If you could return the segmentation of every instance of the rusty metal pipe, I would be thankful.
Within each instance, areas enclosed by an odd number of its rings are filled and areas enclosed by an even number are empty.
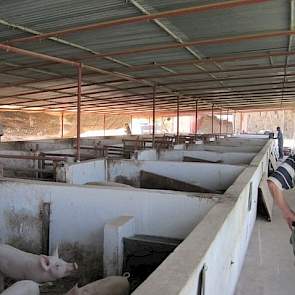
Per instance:
[[[180,134],[179,129],[180,125],[179,127],[180,123],[179,125],[180,121],[180,100],[178,95],[177,100],[177,143],[179,143],[179,136]]]
[[[35,36],[19,38],[12,40],[8,41],[9,44],[22,42],[26,42],[40,40],[45,39],[51,37],[58,37],[69,34],[79,32],[102,29],[108,28],[125,24],[131,24],[143,22],[161,18],[173,17],[187,14],[198,13],[212,10],[223,9],[227,9],[245,5],[261,3],[269,1],[270,0],[235,0],[231,1],[221,2],[203,5],[184,8],[162,12],[152,14],[126,18],[115,20],[96,23],[57,31],[41,34]]]
[[[0,50],[3,50],[9,53],[12,53],[20,55],[28,56],[33,58],[51,61],[51,62],[63,64],[73,66],[78,66],[79,64],[80,63],[76,62],[65,59],[52,56],[27,50],[14,47],[0,43]]]
[[[289,51],[291,52],[283,51],[275,52],[248,54],[237,54],[228,56],[224,56],[211,58],[207,58],[200,60],[192,59],[178,60],[170,61],[163,63],[143,64],[139,65],[135,65],[128,68],[128,72],[133,71],[141,71],[154,68],[161,67],[174,67],[186,65],[197,64],[207,64],[222,63],[236,61],[244,60],[261,59],[272,57],[285,56],[290,56],[295,55],[295,51]]]
[[[62,110],[61,117],[61,138],[64,138],[64,113]]]
[[[211,133],[214,134],[214,104],[212,104],[211,115]]]
[[[152,145],[154,149],[155,147],[155,133],[156,131],[155,129],[156,125],[155,127],[156,121],[155,123],[156,119],[156,93],[157,89],[155,88],[157,88],[156,84],[154,84],[153,89],[153,120],[152,137]]]
[[[207,92],[202,92],[190,93],[187,95],[196,96],[202,96],[203,98],[220,97],[229,97],[236,96],[241,93],[252,95],[262,92],[266,93],[273,94],[273,90],[280,90],[281,88],[264,88],[249,90],[235,90],[235,92],[229,93],[227,92],[225,93],[221,91],[220,93],[205,91],[208,90],[212,90],[223,89],[227,87],[217,87],[213,88],[201,88],[184,90],[181,92],[199,90]],[[125,96],[100,96],[101,98],[94,97],[90,97],[90,99],[85,100],[85,102],[97,100],[101,101],[103,106],[113,102],[119,105],[124,103],[122,101],[118,102],[111,100],[118,98],[127,99],[131,97],[139,97],[143,95],[147,96],[152,94],[150,91],[145,93],[124,95]],[[232,88],[264,86],[270,86],[281,85],[281,83],[261,83],[259,84],[249,84],[237,85],[229,86]],[[119,90],[107,91],[92,91],[84,93],[83,97],[87,97],[87,95],[94,94],[112,93],[117,92],[122,92]],[[17,104],[20,105],[32,102],[47,102],[49,99],[29,99],[21,102]],[[74,95],[66,95],[50,98],[50,102],[63,98],[74,98]],[[163,95],[167,98],[176,97],[176,95],[169,95],[164,91],[162,91],[157,94]],[[128,100],[131,102],[137,102],[144,101],[144,98],[137,98],[139,99]],[[66,103],[55,103],[61,105],[74,103],[72,102],[68,102]],[[39,106],[48,106],[52,105],[51,102],[50,104],[38,105]],[[288,89],[294,89],[291,87],[285,87],[285,91]],[[16,104],[14,103],[5,103],[5,105]],[[5,99],[11,96],[6,96],[2,98]],[[108,100],[111,102],[104,102],[102,101]],[[138,89],[138,87],[135,87],[131,89]],[[294,82],[285,82],[289,84]],[[15,98],[19,98],[16,94]]]
[[[81,122],[81,93],[82,75],[82,68],[80,64],[77,69],[78,74],[77,79],[77,131],[76,150],[76,161],[79,162],[80,162],[80,140]]]
[[[156,52],[164,50],[179,48],[195,46],[214,45],[218,44],[233,43],[244,41],[259,40],[263,39],[279,37],[284,36],[290,36],[295,35],[295,30],[290,30],[286,31],[276,31],[272,32],[251,34],[232,36],[228,37],[216,38],[212,39],[196,40],[188,42],[178,43],[174,43],[162,45],[162,44],[155,46],[150,46],[139,48],[134,48],[115,52],[111,52],[98,54],[93,55],[93,59],[98,58],[113,57],[124,56],[134,54],[140,54],[148,52]]]
[[[33,156],[27,155],[14,155],[0,154],[0,158],[14,159],[25,160],[40,160],[57,161],[66,161],[67,159],[66,157],[62,157],[44,156],[37,156],[31,155]]]
[[[141,71],[157,67],[175,67],[184,65],[199,64],[211,64],[228,62],[233,61],[260,59],[282,56],[290,56],[295,55],[295,51],[278,51],[274,52],[249,54],[236,54],[228,56],[219,56],[219,57],[200,59],[202,60],[191,59],[168,61],[164,63],[144,64],[131,66],[127,68],[129,69],[123,68],[119,70],[122,74],[126,71],[131,72]],[[29,68],[36,66],[35,64],[27,64],[20,67],[10,69],[2,72],[7,73],[22,69]],[[276,68],[284,68],[285,64],[283,65],[277,65],[257,67],[253,67],[253,69]],[[84,73],[82,77],[87,76],[99,74],[100,73]],[[225,70],[216,71],[221,73],[225,73],[229,71],[234,71],[234,69],[229,69]],[[51,63],[37,65],[39,69],[41,66],[48,66],[53,64]],[[237,71],[250,70],[250,68],[243,68],[241,69],[236,69]],[[50,81],[57,78],[50,78],[52,79],[40,80],[40,82]],[[65,78],[73,78],[76,76],[65,76]],[[108,71],[112,71],[115,69],[109,68]],[[32,83],[31,80],[24,83]],[[215,73],[215,71],[211,71],[208,73]],[[143,77],[144,79],[148,79],[150,77]],[[288,66],[295,66],[293,63]],[[151,76],[151,78],[158,77],[156,76]],[[77,59],[72,59],[75,61]],[[81,59],[81,55],[79,58]]]
[[[237,80],[243,79],[276,78],[283,77],[294,76],[294,74],[285,74],[287,75],[279,74],[270,74],[266,76],[255,76],[243,75],[243,72],[251,71],[270,70],[280,69],[284,69],[285,65],[279,65],[275,66],[255,67],[242,68],[214,71],[209,72],[206,74],[217,74],[242,72],[234,77],[222,77],[213,79],[209,79],[191,80],[195,83],[202,82],[209,82]],[[204,72],[191,72],[187,73],[180,73],[163,75],[153,76],[146,76],[138,78],[134,78],[134,82],[141,79],[162,79],[176,77],[195,76],[204,75]],[[125,80],[118,80],[114,81],[109,81],[98,83],[88,83],[84,86],[99,85],[121,85],[130,82]],[[184,83],[184,81],[179,81],[177,83],[175,82],[165,83],[161,83],[161,86],[180,84]],[[288,68],[294,68],[295,64],[289,64]],[[128,90],[130,88],[124,88]],[[185,81],[186,82],[192,82],[190,81]]]
[[[228,130],[229,116],[229,110],[227,110],[227,119],[226,130],[226,134],[228,134]]]
[[[198,100],[196,100],[195,111],[195,134],[197,140],[198,125]]]
[[[295,72],[294,74],[278,75],[251,76],[244,76],[227,78],[199,80],[178,81],[166,83],[160,84],[164,86],[184,84],[209,83],[219,81],[233,81],[244,80],[276,78],[287,77],[291,77],[295,76]],[[75,88],[77,86],[68,86],[66,87],[60,87],[54,88],[35,91],[21,93],[16,95],[9,95],[5,96],[5,95],[0,96],[0,100],[3,99],[19,97],[44,93],[49,92],[55,92],[60,94],[64,94],[66,96],[54,98],[51,99],[57,99],[62,98],[73,97],[74,96],[69,94],[72,94],[67,92],[62,92],[62,91]],[[83,95],[93,94],[113,92],[122,92],[122,90],[109,90],[105,91],[93,91],[87,92]],[[32,99],[27,102],[32,102],[45,101],[48,99],[39,99],[41,100]],[[143,87],[142,86],[138,87],[134,87],[123,89],[127,91],[130,89],[137,89]],[[88,86],[95,85],[95,83],[89,83],[82,86]],[[140,96],[141,94],[137,94]]]
[[[220,109],[220,132],[219,132],[221,136],[222,132],[222,109]]]

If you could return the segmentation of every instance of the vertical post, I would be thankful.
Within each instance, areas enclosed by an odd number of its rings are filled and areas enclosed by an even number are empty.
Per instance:
[[[61,119],[61,138],[64,138],[64,113],[62,110]]]
[[[233,118],[234,116],[233,121],[233,134],[237,133],[236,132],[236,111],[234,111],[234,113]]]
[[[179,126],[180,120],[179,116],[180,110],[179,106],[180,104],[179,95],[177,98],[177,143],[179,143]]]
[[[82,74],[82,69],[81,65],[77,67],[78,74],[77,81],[77,132],[76,155],[76,161],[79,162],[80,162],[80,144],[81,118],[81,92]]]
[[[103,134],[105,137],[105,133],[106,129],[105,131],[106,123],[106,118],[104,113],[103,118]]]
[[[156,103],[156,82],[153,87],[153,121],[152,138],[152,145],[154,149],[155,147],[155,129],[156,113],[156,109],[155,111]]]
[[[196,104],[195,115],[195,139],[197,140],[198,125],[198,100],[196,100]]]
[[[221,136],[222,132],[222,117],[221,119],[222,115],[222,109],[220,109],[220,132],[219,132]]]
[[[46,202],[42,204],[40,215],[42,222],[42,253],[46,255],[49,255],[49,241],[50,223],[50,205],[52,204]]]
[[[211,116],[212,122],[211,122],[212,124],[211,129],[213,135],[214,133],[214,117],[213,119],[214,115],[214,104],[212,104]]]
[[[243,114],[244,113],[240,112],[240,134],[245,132],[242,131],[244,131],[243,128]]]
[[[226,136],[228,134],[228,130],[229,116],[229,111],[227,108],[227,117],[226,130]]]

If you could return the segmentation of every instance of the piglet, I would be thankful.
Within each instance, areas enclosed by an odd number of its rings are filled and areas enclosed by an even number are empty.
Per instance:
[[[4,277],[8,277],[17,280],[31,280],[39,283],[55,281],[56,280],[70,275],[74,271],[78,269],[77,263],[68,263],[58,257],[58,248],[53,252],[52,256],[41,255],[37,255],[25,252],[8,245],[4,244],[0,244],[0,278],[2,274],[2,282]],[[3,290],[3,283],[0,282],[0,291]]]
[[[91,283],[84,286],[80,288],[76,285],[65,295],[128,295],[129,293],[130,285],[129,287],[128,277],[126,276],[111,276]]]
[[[0,294],[3,295],[38,295],[40,294],[39,289],[39,285],[36,283],[32,281],[24,280],[25,281],[21,281],[17,282]]]

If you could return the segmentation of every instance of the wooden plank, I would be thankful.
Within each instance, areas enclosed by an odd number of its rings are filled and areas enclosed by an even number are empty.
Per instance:
[[[142,170],[141,169],[140,174],[140,186],[141,188],[152,189],[163,189],[179,191],[191,192],[206,193],[212,193],[214,194],[223,193],[215,191],[196,185],[188,183],[168,177],[149,172]]]

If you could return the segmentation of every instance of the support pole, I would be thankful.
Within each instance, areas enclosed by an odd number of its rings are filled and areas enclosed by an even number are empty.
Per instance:
[[[104,137],[105,135],[106,127],[105,129],[106,125],[106,118],[104,113],[103,118],[103,133]]]
[[[180,120],[179,116],[180,110],[179,106],[180,104],[179,95],[177,98],[177,143],[179,143],[179,123],[180,121],[179,118]]]
[[[62,112],[61,117],[61,138],[64,138],[64,112]]]
[[[196,100],[196,104],[195,115],[195,139],[197,140],[198,125],[198,100]]]
[[[156,82],[153,87],[153,122],[152,143],[153,148],[155,148],[155,129],[156,113],[156,109],[155,111],[156,103]]]
[[[243,130],[244,132],[243,127],[243,113],[241,112],[239,112],[240,116],[240,131],[239,129],[240,134],[244,133]]]
[[[213,119],[214,115],[214,104],[212,104],[212,110],[211,115],[212,123],[212,127],[211,125],[212,129],[211,127],[212,134],[214,134],[214,117]]]
[[[77,83],[77,134],[76,153],[76,161],[79,162],[80,162],[80,144],[81,118],[81,92],[82,74],[82,69],[81,65],[77,67],[78,72]]]
[[[222,132],[222,117],[221,119],[222,115],[222,109],[220,109],[220,132],[219,132],[221,136]]]
[[[51,210],[50,208],[51,204],[49,203],[43,203],[42,206],[40,214],[41,215],[42,225],[42,253],[48,255],[49,255],[49,241],[50,223],[50,214]]]
[[[229,110],[227,110],[227,117],[226,130],[226,136],[228,134],[228,130],[229,116]]]
[[[234,115],[233,118],[234,116],[233,121],[233,134],[237,133],[236,132],[236,111],[234,111]]]

